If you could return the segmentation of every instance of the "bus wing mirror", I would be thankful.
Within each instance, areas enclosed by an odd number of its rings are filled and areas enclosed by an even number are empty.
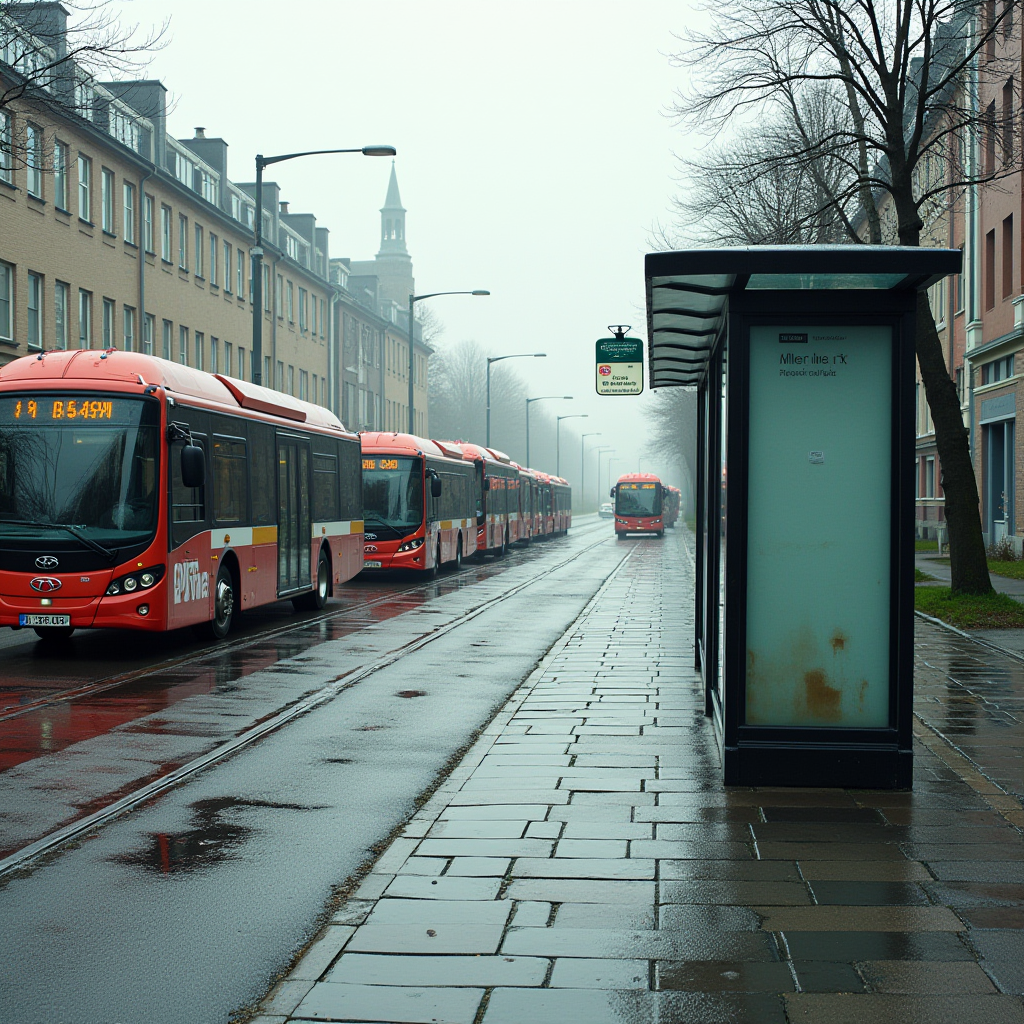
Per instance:
[[[205,482],[205,459],[203,449],[195,445],[185,445],[181,452],[181,472],[183,485],[187,488],[201,488]]]
[[[614,487],[609,491],[609,496],[614,498],[615,494],[615,490]]]
[[[432,498],[440,498],[442,494],[442,480],[437,476],[433,476],[431,479],[431,494]]]

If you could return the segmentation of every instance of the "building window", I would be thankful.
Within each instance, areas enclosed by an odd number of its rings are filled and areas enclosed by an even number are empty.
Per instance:
[[[179,214],[179,261],[178,265],[180,269],[188,270],[188,219],[184,214]]]
[[[299,321],[300,331],[304,333],[307,329],[307,291],[303,288],[299,288]]]
[[[995,271],[996,249],[995,229],[986,233],[985,244],[984,292],[985,309],[992,309],[995,304]]]
[[[209,253],[210,259],[209,264],[209,278],[211,286],[218,286],[218,239],[216,235],[211,233],[209,237]]]
[[[66,211],[68,206],[67,183],[67,171],[69,152],[68,144],[55,140],[53,157],[54,167],[54,194],[53,198],[54,206],[62,211]]]
[[[101,200],[102,230],[110,234],[114,234],[114,188],[115,184],[114,173],[106,168],[101,168]]]
[[[262,266],[263,286],[262,290],[263,296],[264,312],[270,312],[272,307],[271,301],[270,280],[270,269],[264,262]]]
[[[161,257],[163,261],[170,263],[172,258],[172,212],[170,208],[166,206],[161,206]]]
[[[282,361],[277,361],[276,366],[276,373],[274,386],[276,390],[281,391],[283,390],[284,375],[284,365]]]
[[[204,355],[205,337],[203,332],[196,331],[194,340],[195,350],[195,365],[198,370],[204,370]]]
[[[42,348],[43,315],[42,311],[43,285],[43,276],[29,271],[28,276],[27,314],[27,341],[29,348]]]
[[[215,374],[219,372],[218,352],[219,346],[218,339],[211,335],[210,348],[210,372]]]
[[[935,498],[935,457],[926,457],[924,461],[925,465],[924,494],[925,498]]]
[[[194,254],[195,266],[194,271],[196,276],[201,278],[204,276],[203,271],[204,242],[203,233],[203,228],[198,224],[194,224],[195,243]]]
[[[298,397],[302,400],[308,400],[308,373],[304,370],[300,370],[299,377],[299,393]]]
[[[91,330],[92,306],[92,294],[85,290],[79,289],[79,348],[84,349],[90,348],[92,339]]]
[[[283,318],[283,279],[281,275],[277,275],[275,287],[275,310],[278,318]]]
[[[143,325],[143,332],[142,351],[148,355],[152,354],[155,331],[155,316],[152,314],[145,314]]]
[[[13,119],[9,113],[0,110],[0,180],[8,184],[13,184]]]
[[[320,337],[323,338],[325,337],[326,304],[324,299],[320,299]]]
[[[135,309],[124,305],[123,310],[123,330],[124,342],[123,347],[125,352],[130,352],[135,350]]]
[[[43,176],[42,172],[43,164],[43,136],[42,129],[31,122],[27,122],[25,143],[26,157],[26,186],[28,194],[36,198],[42,198]]]
[[[236,294],[239,299],[244,298],[244,280],[245,276],[244,271],[244,255],[243,250],[239,249],[236,252]]]
[[[70,286],[66,283],[58,281],[55,284],[55,346],[59,349],[66,349],[67,345],[68,323],[68,311]]]
[[[136,239],[135,228],[135,186],[125,180],[123,184],[123,237],[125,241],[134,244]]]
[[[81,154],[78,159],[78,202],[79,206],[78,213],[81,220],[91,223],[91,159]]]
[[[1014,356],[1010,355],[987,363],[981,367],[982,386],[996,383],[1014,376]]]
[[[287,281],[287,316],[289,323],[294,323],[294,287],[292,281]]]
[[[1013,290],[1013,251],[1014,247],[1013,226],[1013,218],[1012,213],[1002,221],[1002,298],[1009,298]]]
[[[114,347],[113,342],[114,320],[115,314],[115,302],[112,298],[103,298],[102,315],[102,342],[104,349],[109,349]]]
[[[154,201],[153,197],[149,195],[144,195],[144,243],[145,251],[150,253],[154,252]]]
[[[224,346],[224,373],[230,377],[232,374],[233,347],[230,343],[225,341]]]
[[[317,313],[318,309],[316,296],[314,296],[311,301],[312,334],[315,336],[318,331],[318,320]]]
[[[230,242],[223,242],[223,249],[224,275],[224,290],[226,294],[231,294],[231,275],[232,269],[231,265],[232,249]]]
[[[295,374],[293,365],[288,365],[287,370],[287,393],[293,397],[294,397],[295,383]]]
[[[246,380],[246,351],[244,347],[239,346],[237,351],[238,371],[238,378],[242,380]]]
[[[995,174],[995,159],[997,127],[995,102],[994,100],[985,108],[984,131],[984,161],[983,172],[987,177]]]
[[[172,344],[172,322],[167,320],[163,320],[162,325],[162,355],[164,359],[170,360],[172,356],[171,348]]]
[[[179,326],[179,362],[184,365],[188,365],[189,361],[189,336],[188,329],[183,326]]]
[[[10,264],[0,262],[0,338],[7,340],[13,340],[14,269]]]

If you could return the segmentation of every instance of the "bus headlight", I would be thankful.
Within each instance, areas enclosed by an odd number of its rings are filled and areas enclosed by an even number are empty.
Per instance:
[[[400,545],[397,550],[397,553],[401,553],[416,550],[424,544],[424,538],[418,538],[406,542]]]
[[[134,576],[130,576],[124,579],[124,587],[125,591],[130,592],[135,590],[139,584],[138,580]]]
[[[106,596],[115,596],[125,593],[131,593],[141,586],[144,590],[150,588],[164,576],[165,566],[161,565],[152,567],[121,576],[111,581],[106,590]]]

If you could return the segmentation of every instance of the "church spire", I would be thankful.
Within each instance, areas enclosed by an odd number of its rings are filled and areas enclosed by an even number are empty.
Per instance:
[[[378,256],[397,255],[408,256],[405,239],[405,210],[401,203],[394,160],[384,207],[381,208],[381,244]]]

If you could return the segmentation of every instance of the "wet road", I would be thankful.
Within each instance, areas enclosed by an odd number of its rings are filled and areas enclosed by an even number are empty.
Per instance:
[[[43,656],[33,643],[11,643],[0,655],[8,685],[3,704],[21,701],[27,712],[1,721],[3,747],[19,736],[21,761],[0,774],[0,835],[8,852],[226,743],[299,702],[327,693],[323,703],[152,801],[0,879],[0,928],[5,950],[0,971],[0,1020],[76,1024],[198,1024],[227,1021],[233,1012],[257,999],[315,932],[339,880],[351,876],[414,809],[417,801],[576,616],[631,547],[608,539],[609,524],[592,522],[574,529],[567,540],[546,544],[425,587],[372,581],[347,589],[343,603],[299,625],[285,607],[247,617],[246,630],[229,648],[199,656],[168,638],[78,637],[62,657]],[[40,697],[127,673],[133,676],[113,689],[43,707],[30,705]]]

